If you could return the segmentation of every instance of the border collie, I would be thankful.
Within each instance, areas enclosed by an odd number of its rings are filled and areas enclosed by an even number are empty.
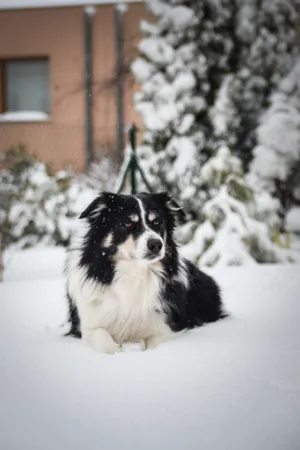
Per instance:
[[[124,342],[140,342],[144,349],[152,348],[176,336],[179,332],[216,321],[227,316],[223,308],[219,287],[211,277],[197,269],[192,263],[180,257],[174,235],[176,223],[184,217],[183,209],[166,193],[130,195],[123,195],[106,192],[99,195],[81,214],[83,229],[81,235],[70,243],[66,264],[67,292],[70,330],[67,334],[80,337],[98,352],[113,353],[120,351]]]

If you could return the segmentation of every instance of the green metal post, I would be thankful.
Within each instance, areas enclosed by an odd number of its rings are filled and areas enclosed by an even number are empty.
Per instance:
[[[131,173],[131,192],[134,196],[137,192],[136,191],[136,163],[136,152],[135,154],[136,148],[136,133],[137,129],[134,123],[132,125],[129,130],[129,139],[132,151],[132,155],[130,163]]]
[[[134,152],[136,151],[136,138],[137,128],[135,124],[133,123],[129,130],[129,139],[131,147]]]
[[[150,185],[147,180],[145,175],[138,161],[136,153],[136,138],[137,128],[134,123],[130,128],[128,133],[129,137],[129,142],[132,150],[130,158],[124,171],[123,177],[120,185],[117,192],[118,193],[122,192],[128,175],[130,175],[131,188],[131,192],[134,196],[137,192],[136,171],[139,171],[142,178],[149,192],[152,193],[153,191]]]

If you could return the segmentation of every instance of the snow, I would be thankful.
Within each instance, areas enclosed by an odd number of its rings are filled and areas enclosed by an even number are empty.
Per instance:
[[[250,166],[250,174],[255,184],[260,184],[263,189],[267,190],[270,194],[278,196],[278,181],[280,181],[280,189],[285,191],[283,195],[287,198],[290,196],[295,198],[297,202],[300,198],[299,170],[300,152],[300,84],[299,80],[300,66],[299,60],[298,62],[288,75],[283,79],[278,88],[271,97],[271,104],[261,119],[261,122],[257,130],[258,143],[253,152],[254,157]],[[282,203],[282,209],[285,210],[288,205],[284,206]]]
[[[300,283],[298,265],[252,266],[245,268],[223,268],[212,272],[222,287],[225,303],[231,314],[231,318],[190,332],[178,340],[162,345],[156,349],[143,352],[133,345],[128,345],[123,353],[114,356],[97,354],[79,341],[60,337],[59,326],[63,323],[66,312],[64,301],[64,280],[57,270],[61,258],[45,249],[43,258],[40,248],[35,258],[23,259],[24,266],[35,265],[36,279],[18,279],[0,284],[0,334],[1,344],[0,371],[1,398],[0,421],[0,448],[13,450],[94,449],[98,446],[104,450],[134,449],[145,450],[190,449],[218,450],[222,449],[239,450],[295,450],[299,448],[300,431],[299,324],[300,305],[299,300]],[[49,274],[53,274],[53,279],[44,279],[38,270],[41,259],[49,261]]]
[[[140,52],[144,53],[146,57],[147,57],[151,60],[157,64],[166,64],[171,63],[174,57],[174,51],[171,46],[166,43],[164,39],[155,36],[153,37],[145,38],[140,42],[139,47]]]
[[[84,9],[87,15],[89,15],[91,18],[96,12],[96,8],[92,5],[93,6],[89,5],[86,5]]]
[[[212,225],[209,221],[205,221],[204,223],[195,228],[194,237],[190,237],[190,241],[186,245],[182,246],[181,250],[181,254],[186,258],[194,262],[198,260],[200,255],[204,252],[208,242],[212,242],[215,236],[215,231]],[[184,238],[184,231],[182,231]],[[188,230],[188,231],[190,235],[190,230]]]
[[[0,114],[0,122],[21,122],[40,121],[45,121],[49,120],[50,116],[46,113],[38,111],[17,111],[15,112],[8,112]]]
[[[221,135],[227,132],[229,126],[234,112],[232,103],[230,99],[230,84],[232,83],[233,77],[232,75],[227,75],[224,79],[219,90],[215,104],[211,111],[211,117],[212,123],[214,127],[216,135]]]
[[[182,254],[187,257],[198,263],[199,267],[214,266],[233,266],[253,264],[260,262],[293,262],[296,255],[291,254],[281,249],[272,242],[269,235],[269,231],[266,225],[250,216],[246,204],[239,201],[230,195],[230,180],[227,184],[223,185],[216,196],[205,203],[203,210],[205,218],[205,222],[199,225],[195,233],[193,238],[187,245],[182,247]]]
[[[133,73],[138,81],[138,82],[143,83],[147,81],[149,79],[153,72],[153,66],[146,61],[147,60],[140,58],[136,58],[138,59],[135,59],[131,66],[131,69]]]
[[[232,173],[238,175],[242,175],[242,164],[240,159],[233,155],[231,153],[227,146],[223,145],[219,147],[219,148],[215,156],[210,158],[208,162],[202,166],[201,171],[201,180],[209,185],[209,183],[217,187],[219,187],[224,176],[224,173]]]
[[[145,126],[148,130],[162,131],[164,129],[165,125],[161,119],[157,114],[156,110],[151,102],[140,102],[136,107],[136,111],[140,113],[142,113]]]
[[[113,189],[116,179],[116,170],[112,161],[105,156],[91,165],[87,173],[76,175],[72,170],[62,171],[52,175],[44,164],[33,159],[28,165],[23,164],[21,168],[11,165],[14,169],[9,173],[3,170],[0,174],[0,182],[2,198],[0,202],[0,228],[3,227],[4,242],[8,245],[16,245],[21,248],[30,247],[38,243],[63,245],[67,243],[71,234],[77,226],[77,219],[90,202],[97,196],[100,191]],[[14,157],[14,161],[10,164],[19,164],[20,159]],[[23,153],[18,158],[24,158]]]
[[[179,73],[175,79],[174,82],[174,87],[178,93],[183,93],[191,90],[195,87],[196,83],[196,82],[195,78],[192,73],[188,72],[184,73]]]
[[[166,125],[170,122],[175,121],[178,115],[178,112],[175,104],[171,103],[167,103],[169,104],[164,104],[158,107],[156,111],[157,116],[161,119],[164,124]]]
[[[214,155],[201,167],[198,177],[201,183],[202,191],[206,191],[208,197],[201,208],[202,217],[190,228],[180,230],[182,247],[181,251],[184,256],[190,259],[201,268],[203,267],[243,265],[260,263],[293,262],[300,257],[295,248],[291,250],[281,248],[273,242],[279,225],[279,218],[278,214],[279,202],[258,186],[253,187],[248,178],[244,176],[241,160],[231,153],[228,147],[222,143]],[[191,193],[187,199],[199,195],[197,191],[193,194]],[[182,149],[180,156],[186,154]],[[195,158],[192,158],[190,163],[194,163]],[[170,173],[168,179],[172,181]]]
[[[34,248],[26,249],[21,251],[19,250],[10,249],[4,252],[4,265],[5,269],[4,274],[4,281],[9,282],[39,280],[60,278],[62,276],[65,258],[65,250],[61,247],[46,247],[41,245]]]
[[[182,118],[181,122],[177,130],[178,133],[180,134],[184,134],[188,132],[190,130],[193,125],[195,121],[195,119],[194,115],[190,114],[185,114]]]
[[[258,130],[258,138],[261,146],[263,147],[262,152],[265,153],[269,145],[271,154],[274,154],[275,161],[273,165],[270,158],[266,158],[266,163],[262,169],[268,173],[273,169],[277,176],[277,171],[275,167],[277,166],[277,158],[279,158],[282,164],[288,167],[283,170],[283,175],[278,173],[279,177],[285,176],[289,169],[289,162],[299,158],[300,149],[300,135],[299,131],[300,123],[300,115],[296,108],[287,104],[287,99],[284,95],[278,94],[273,97],[274,104],[269,110],[263,122]],[[271,169],[267,170],[270,163]],[[288,163],[284,163],[286,159]],[[274,147],[275,151],[271,148]]]
[[[294,207],[288,212],[286,220],[287,223],[286,226],[287,231],[292,232],[299,233],[300,235],[300,207]]]
[[[278,212],[280,208],[280,203],[278,199],[270,195],[267,191],[260,189],[257,185],[255,186],[250,184],[253,189],[253,193],[255,198],[255,217],[259,220],[263,222],[268,225],[269,229],[273,230],[278,228],[280,224],[279,218],[278,216]],[[247,181],[247,179],[251,180],[251,174],[245,177]]]
[[[41,8],[46,7],[76,6],[91,5],[97,5],[114,4],[118,5],[120,2],[117,0],[57,0],[0,0],[0,10],[3,9]],[[142,2],[145,0],[126,0],[126,3],[131,3]]]
[[[170,13],[169,13],[171,21],[175,31],[177,32],[184,31],[186,27],[191,26],[191,25],[194,21],[194,11],[188,7],[179,5],[174,7],[170,9]]]
[[[177,149],[178,155],[176,160],[173,165],[173,169],[172,174],[175,178],[184,176],[185,172],[190,168],[194,166],[196,157],[196,153],[197,149],[196,149],[194,144],[188,137],[184,137],[173,138],[169,145],[170,149],[173,147]]]

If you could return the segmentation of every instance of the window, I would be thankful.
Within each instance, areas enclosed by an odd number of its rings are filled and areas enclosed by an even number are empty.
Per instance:
[[[0,62],[0,112],[2,113],[40,113],[49,114],[50,110],[49,61],[45,58],[41,59],[11,59]]]

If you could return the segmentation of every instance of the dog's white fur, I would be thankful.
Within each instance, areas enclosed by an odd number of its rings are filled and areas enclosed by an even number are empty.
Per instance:
[[[73,256],[70,263],[73,267],[69,279],[68,289],[73,299],[75,298],[81,321],[82,338],[97,351],[112,353],[119,351],[122,344],[127,341],[143,341],[146,348],[153,347],[160,343],[170,339],[174,333],[170,329],[165,322],[165,318],[159,298],[159,294],[161,274],[161,268],[159,263],[150,265],[142,261],[133,262],[124,260],[118,261],[115,279],[113,284],[107,287],[86,279],[85,269],[78,267]]]

